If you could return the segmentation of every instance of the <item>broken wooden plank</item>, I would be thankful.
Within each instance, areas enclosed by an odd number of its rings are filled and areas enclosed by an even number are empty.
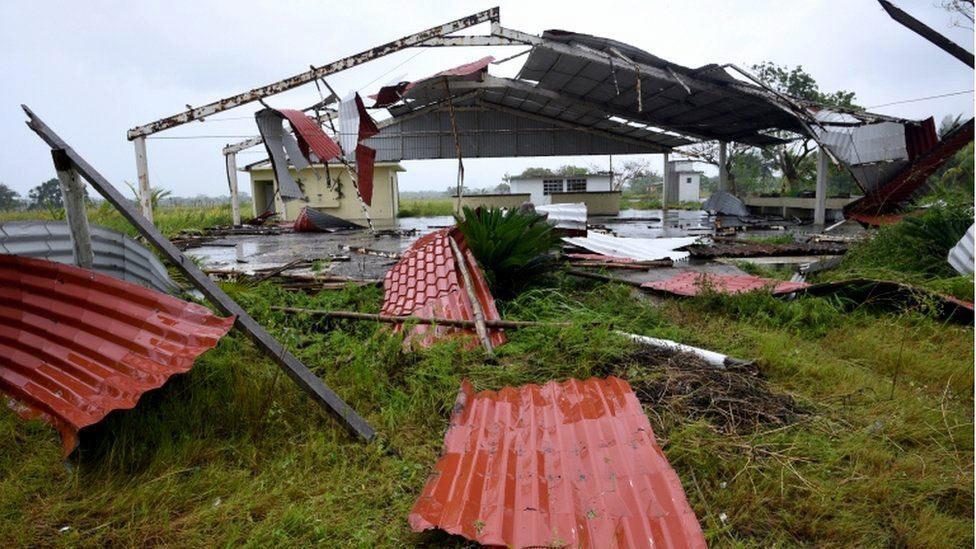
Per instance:
[[[83,177],[107,200],[114,205],[133,226],[183,273],[185,277],[213,303],[222,313],[236,316],[235,326],[246,334],[254,344],[273,360],[304,390],[318,403],[340,421],[341,425],[351,433],[367,441],[374,439],[375,433],[368,423],[273,337],[238,304],[224,292],[188,258],[184,255],[105,178],[27,107],[21,105],[29,118],[27,125],[54,149],[62,149],[74,169]]]

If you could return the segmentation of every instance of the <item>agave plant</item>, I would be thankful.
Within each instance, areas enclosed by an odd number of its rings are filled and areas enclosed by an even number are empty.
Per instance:
[[[504,211],[498,208],[480,208],[473,210],[469,207],[463,207],[463,218],[458,218],[458,227],[464,236],[468,247],[480,264],[492,289],[502,295],[510,295],[540,275],[550,271],[555,261],[553,251],[559,241],[552,228],[545,220],[545,216],[534,213],[522,213],[514,209]]]

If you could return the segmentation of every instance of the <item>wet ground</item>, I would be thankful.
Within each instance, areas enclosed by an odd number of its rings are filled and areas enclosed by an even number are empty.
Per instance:
[[[321,260],[318,273],[369,279],[381,278],[396,261],[392,258],[360,254],[346,250],[342,246],[359,247],[388,252],[401,252],[419,237],[436,229],[452,225],[454,221],[451,215],[397,219],[395,228],[408,233],[402,236],[386,235],[373,236],[364,230],[351,230],[332,233],[286,233],[278,235],[247,235],[226,237],[201,247],[188,250],[187,254],[201,261],[205,268],[246,272],[281,265],[297,259]],[[622,237],[656,238],[660,237],[709,236],[715,233],[712,220],[703,211],[672,210],[668,212],[666,223],[662,223],[662,210],[624,210],[617,216],[594,216],[587,221],[590,225],[610,230]],[[614,275],[644,281],[667,278],[688,269],[718,273],[741,274],[741,270],[733,265],[701,260],[676,261],[675,267],[646,271],[623,271]],[[748,233],[759,236],[782,235],[787,231],[803,234],[818,230],[811,226],[788,225],[782,229],[765,229]],[[334,256],[346,256],[349,260],[328,260]]]

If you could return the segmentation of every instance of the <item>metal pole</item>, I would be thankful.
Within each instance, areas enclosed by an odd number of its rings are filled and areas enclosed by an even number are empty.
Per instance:
[[[151,202],[151,196],[148,171],[147,153],[145,137],[140,136],[133,140],[137,170],[138,186],[138,198],[142,215],[151,223],[153,223],[153,214]]]
[[[818,148],[816,179],[815,204],[814,217],[814,224],[820,226],[824,226],[826,219],[827,177],[828,169],[827,156],[822,147]]]
[[[77,266],[88,269],[92,269],[94,261],[89,222],[84,198],[85,192],[85,182],[80,180],[69,159],[63,149],[51,149],[52,156],[59,181],[72,244],[74,262]]]
[[[235,227],[241,225],[241,219],[238,192],[238,181],[236,159],[236,153],[228,153],[225,156],[228,181],[230,193],[230,197],[232,212],[232,222]]]
[[[719,141],[719,190],[726,191],[728,190],[728,181],[727,158],[727,142],[723,141]]]

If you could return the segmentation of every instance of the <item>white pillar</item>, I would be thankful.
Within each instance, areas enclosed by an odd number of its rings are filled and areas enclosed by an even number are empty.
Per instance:
[[[60,185],[66,216],[70,232],[70,240],[72,244],[74,262],[77,266],[89,269],[93,267],[93,252],[90,229],[84,197],[85,193],[85,182],[79,178],[71,162],[63,149],[55,149],[51,151]]]
[[[727,143],[724,141],[719,141],[719,190],[726,191],[728,190],[727,152]]]
[[[663,160],[664,164],[663,171],[662,196],[662,228],[666,228],[666,224],[668,209],[668,197],[670,173],[669,158],[669,153],[665,152],[663,154]]]
[[[225,155],[227,175],[228,179],[230,194],[230,199],[232,211],[232,222],[235,227],[241,225],[241,219],[238,192],[238,181],[236,159],[236,153],[229,153]]]
[[[828,158],[823,149],[818,147],[816,180],[814,224],[822,226],[825,224],[826,218],[827,178],[828,166]]]
[[[153,222],[153,214],[151,202],[151,194],[149,180],[146,144],[144,135],[133,139],[135,152],[138,182],[138,198],[142,215],[147,218],[150,222]]]

